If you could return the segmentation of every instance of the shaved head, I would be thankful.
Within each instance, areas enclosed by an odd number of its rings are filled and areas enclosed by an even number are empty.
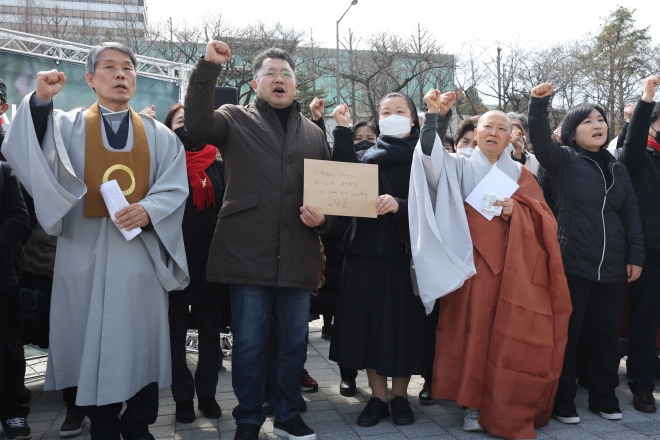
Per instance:
[[[479,119],[477,127],[481,127],[487,121],[491,120],[493,116],[497,115],[502,117],[508,122],[510,130],[509,131],[511,132],[513,128],[513,123],[511,119],[505,112],[498,110],[492,110],[483,114]]]

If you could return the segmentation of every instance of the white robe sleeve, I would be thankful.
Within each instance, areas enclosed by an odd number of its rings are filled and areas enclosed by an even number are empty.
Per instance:
[[[154,127],[157,150],[157,172],[155,181],[144,198],[139,203],[149,215],[153,230],[143,231],[140,235],[154,262],[159,280],[166,291],[183,290],[189,283],[189,275],[181,227],[188,193],[188,183],[185,152],[174,133],[162,125],[145,120],[145,123],[153,123]]]
[[[459,176],[463,175],[462,170],[456,169],[461,166],[461,161],[446,152],[437,134],[432,155],[427,157],[421,150],[421,144],[417,145],[413,158],[409,195],[409,221],[412,252],[420,295],[428,314],[432,311],[435,301],[461,287],[467,279],[476,274],[473,257],[473,248],[460,188]]]
[[[49,115],[48,127],[43,142],[43,148],[39,145],[31,115],[29,102],[32,94],[28,94],[21,103],[12,121],[11,128],[2,148],[2,152],[16,173],[20,181],[34,200],[36,214],[39,222],[48,235],[59,235],[62,230],[62,219],[82,198],[87,190],[84,182],[77,177],[72,166],[53,113]]]

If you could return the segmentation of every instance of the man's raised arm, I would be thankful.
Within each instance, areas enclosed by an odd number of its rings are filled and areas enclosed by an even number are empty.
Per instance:
[[[225,43],[218,41],[210,41],[207,45],[205,57],[198,60],[191,73],[185,99],[186,107],[185,127],[191,135],[202,142],[210,144],[222,149],[226,137],[228,126],[225,118],[220,111],[214,111],[214,93],[218,76],[224,63],[228,61],[231,56],[231,51]]]

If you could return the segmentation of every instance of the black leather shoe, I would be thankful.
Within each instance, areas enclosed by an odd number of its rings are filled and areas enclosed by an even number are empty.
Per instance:
[[[234,440],[258,440],[261,426],[252,424],[239,424],[235,433]]]
[[[86,419],[82,411],[76,407],[71,409],[67,409],[66,416],[65,420],[60,429],[59,434],[60,438],[73,437],[81,434],[83,428],[86,423]]]
[[[381,419],[386,419],[389,415],[388,404],[375,397],[369,400],[365,408],[358,417],[357,422],[358,425],[364,427],[369,427],[374,426],[379,423]]]
[[[426,405],[432,404],[436,401],[433,397],[432,399],[431,390],[431,383],[426,381],[425,382],[422,389],[419,394],[419,400],[421,404]]]
[[[193,400],[189,400],[185,401],[176,403],[176,408],[175,417],[178,423],[188,424],[194,422],[195,418],[195,413]]]
[[[414,423],[414,415],[410,406],[408,399],[400,396],[397,396],[390,400],[390,404],[392,412],[392,418],[395,425],[410,425]]]
[[[210,396],[206,397],[202,397],[198,399],[198,406],[199,410],[203,413],[204,417],[211,419],[216,419],[220,418],[222,414],[221,409],[216,400],[214,396]]]
[[[638,411],[650,413],[654,413],[657,411],[655,399],[653,395],[653,389],[649,387],[638,388],[640,389],[633,393],[633,404],[634,408]]]
[[[340,393],[342,396],[351,397],[355,395],[356,393],[356,385],[355,381],[350,381],[342,380],[340,384]]]

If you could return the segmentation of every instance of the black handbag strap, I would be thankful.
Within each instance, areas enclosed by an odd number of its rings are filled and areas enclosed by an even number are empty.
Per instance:
[[[379,174],[380,180],[385,190],[385,193],[393,197],[393,193],[388,174],[383,170],[379,170]],[[407,254],[411,255],[410,241],[406,239],[408,235],[403,227],[399,222],[395,220],[398,229],[402,240],[405,245]]]

